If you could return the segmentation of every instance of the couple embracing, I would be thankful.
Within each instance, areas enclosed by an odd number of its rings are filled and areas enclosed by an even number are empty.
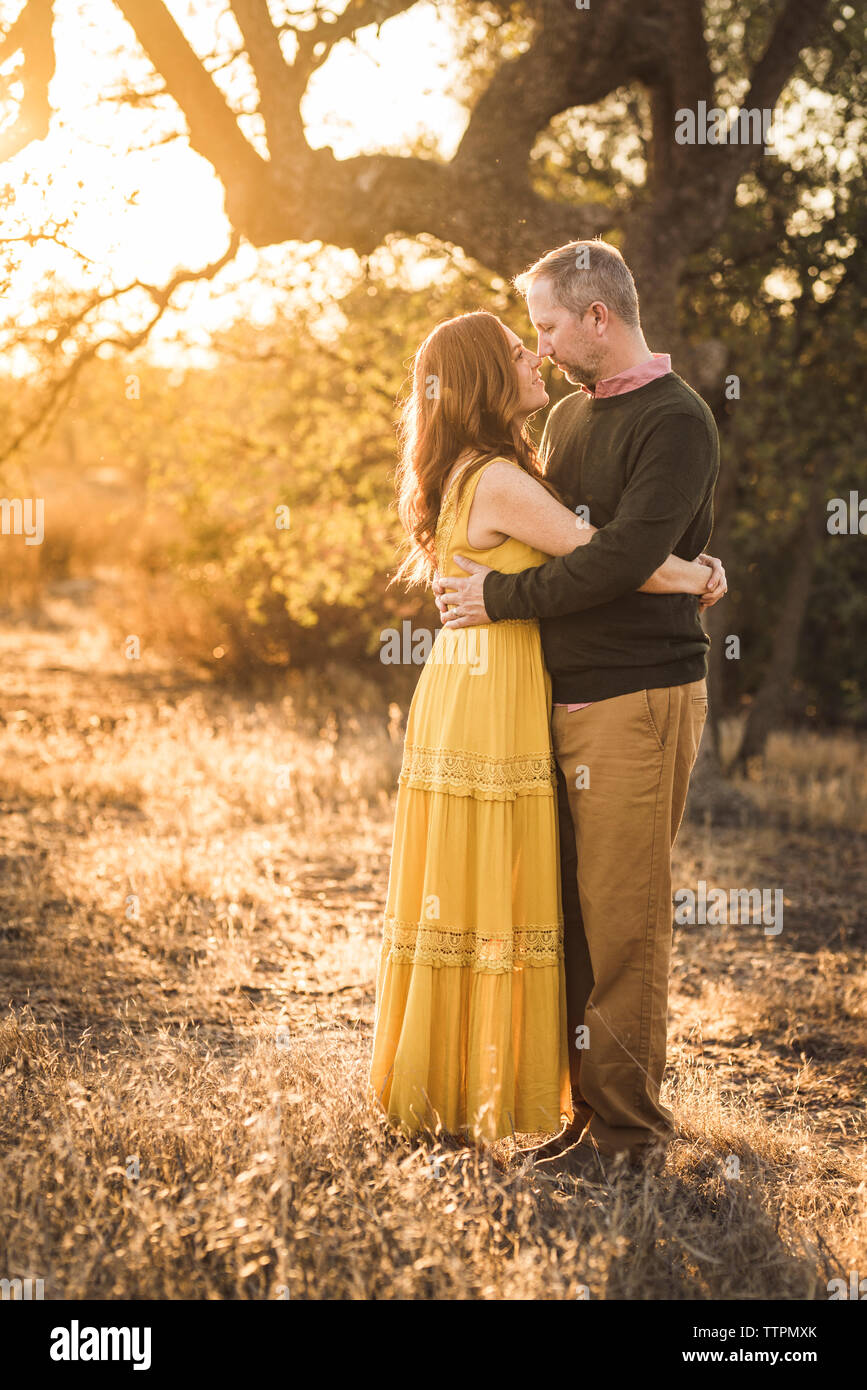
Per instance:
[[[470,313],[439,324],[418,350],[402,423],[398,489],[408,553],[395,578],[433,583],[443,622],[410,704],[397,798],[392,858],[377,985],[370,1092],[397,1130],[477,1144],[516,1134],[555,1136],[526,1150],[541,1173],[597,1177],[617,1154],[635,1160],[674,1134],[673,1114],[659,1099],[665,1064],[672,914],[671,854],[707,714],[707,648],[699,612],[725,594],[721,564],[702,552],[710,537],[720,449],[708,405],[644,341],[634,280],[619,251],[602,241],[580,241],[550,252],[516,280],[539,340],[536,354],[491,313]],[[579,388],[551,410],[537,457],[525,423],[549,401],[537,368],[546,356]]]

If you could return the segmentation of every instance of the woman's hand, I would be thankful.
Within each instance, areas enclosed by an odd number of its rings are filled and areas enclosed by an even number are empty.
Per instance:
[[[483,588],[485,579],[491,569],[465,557],[455,554],[455,561],[463,569],[469,571],[467,578],[449,577],[442,579],[438,573],[434,576],[433,588],[443,627],[450,629],[489,624],[491,620],[485,610]]]
[[[716,557],[702,553],[697,556],[695,561],[711,568],[712,572],[705,590],[699,597],[699,606],[702,611],[718,602],[727,592],[727,584],[726,573],[721,561]]]

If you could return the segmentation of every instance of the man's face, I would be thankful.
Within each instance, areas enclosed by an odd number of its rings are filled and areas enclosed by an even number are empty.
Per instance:
[[[582,316],[560,304],[554,297],[551,281],[540,275],[528,288],[527,301],[529,316],[538,335],[538,354],[542,357],[549,357],[571,383],[594,387],[600,378],[603,356],[603,349],[597,320],[591,308]]]

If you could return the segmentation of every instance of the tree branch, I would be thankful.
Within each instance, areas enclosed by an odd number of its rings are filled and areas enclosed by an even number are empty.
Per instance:
[[[778,19],[766,49],[753,70],[747,95],[742,104],[742,110],[772,110],[792,72],[800,54],[809,44],[818,29],[831,0],[821,0],[805,4],[803,0],[788,0]],[[711,145],[682,146],[685,153],[684,167],[689,166],[701,185],[703,208],[697,215],[703,223],[705,233],[695,241],[695,250],[705,246],[721,227],[733,199],[739,181],[764,155],[763,145],[730,143],[722,147]]]
[[[304,30],[291,26],[297,38],[297,50],[293,68],[301,93],[305,90],[311,74],[326,61],[332,50],[341,40],[353,38],[358,31],[373,24],[380,27],[386,20],[410,9],[417,0],[350,0],[340,15],[332,15],[328,21],[321,20],[309,29]]]
[[[233,225],[243,228],[251,219],[255,222],[255,210],[270,182],[267,163],[256,152],[241,132],[236,116],[211,76],[198,58],[162,0],[115,0],[137,38],[186,118],[191,145],[211,164],[226,189],[227,212]]]
[[[19,50],[23,56],[15,75],[24,87],[17,120],[7,136],[0,138],[0,162],[8,160],[32,142],[45,138],[50,127],[51,111],[48,96],[49,85],[56,69],[52,30],[53,18],[53,0],[27,0],[23,10],[0,42],[0,62],[4,62]]]
[[[298,157],[307,149],[299,107],[299,100],[303,90],[299,91],[297,81],[284,59],[278,33],[271,20],[267,0],[231,0],[231,7],[237,21],[256,80],[260,99],[259,108],[264,120],[268,144],[273,166],[285,176],[288,171],[294,171],[299,177]]]
[[[0,466],[40,429],[46,430],[58,415],[84,365],[93,359],[103,346],[113,346],[128,352],[142,345],[170,306],[173,294],[183,284],[211,279],[236,255],[240,242],[240,234],[234,231],[224,254],[216,261],[196,271],[184,270],[177,272],[165,286],[155,286],[136,279],[120,289],[91,297],[82,310],[68,319],[62,326],[51,346],[55,351],[84,321],[95,308],[116,300],[136,289],[141,289],[151,297],[155,311],[142,329],[126,334],[100,337],[81,349],[67,368],[51,383],[37,411],[0,449]]]
[[[502,165],[519,165],[526,170],[535,139],[554,116],[571,107],[595,104],[624,80],[624,47],[628,36],[628,0],[599,0],[593,13],[577,11],[568,0],[543,0],[537,32],[530,49],[500,66],[476,104],[454,160],[456,170],[464,166],[488,169],[496,177]]]

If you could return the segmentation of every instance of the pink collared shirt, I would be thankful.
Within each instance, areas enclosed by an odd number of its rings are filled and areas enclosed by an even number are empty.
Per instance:
[[[652,360],[637,365],[598,382],[593,390],[583,385],[579,388],[594,398],[605,398],[627,393],[671,372],[671,359],[668,353],[653,353]],[[569,713],[588,707],[592,702],[566,704],[559,702],[554,707],[565,707]]]
[[[629,367],[624,371],[620,371],[613,377],[603,377],[602,381],[597,381],[594,389],[582,385],[581,390],[601,401],[605,396],[625,396],[626,391],[638,391],[639,386],[646,386],[648,381],[656,381],[656,377],[666,377],[671,370],[671,355],[666,352],[654,352],[651,361],[639,361],[638,367]]]
[[[671,359],[668,353],[652,353],[652,360],[637,365],[598,382],[592,391],[584,385],[580,388],[595,398],[604,398],[626,393],[639,388],[664,375],[671,372]]]

